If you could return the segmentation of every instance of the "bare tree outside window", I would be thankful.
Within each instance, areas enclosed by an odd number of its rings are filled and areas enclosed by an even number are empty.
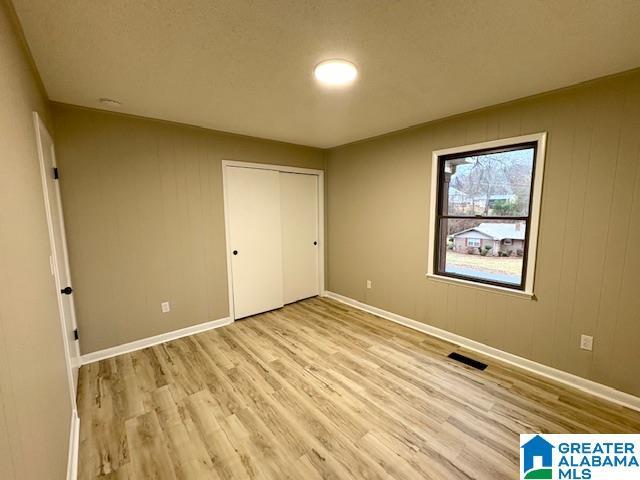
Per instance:
[[[438,199],[435,270],[438,274],[518,289],[524,289],[524,284],[534,167],[537,143],[533,142],[484,151],[475,151],[439,157]]]

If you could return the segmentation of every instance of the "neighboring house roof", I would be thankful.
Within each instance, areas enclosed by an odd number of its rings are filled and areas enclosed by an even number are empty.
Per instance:
[[[516,228],[517,224],[509,223],[482,223],[476,227],[470,228],[450,235],[452,238],[466,232],[473,231],[477,231],[496,240],[508,239],[523,240],[525,239],[525,225],[521,223],[518,231]]]
[[[479,194],[474,197],[463,192],[453,187],[449,187],[448,192],[449,198],[455,198],[459,200],[468,201],[475,199],[480,201],[485,198],[483,195]],[[492,201],[499,200],[514,201],[517,195],[510,193],[512,194],[494,194],[490,195],[489,200]]]
[[[517,195],[511,194],[495,194],[490,196],[490,200],[504,200],[511,201],[515,200],[516,196]]]

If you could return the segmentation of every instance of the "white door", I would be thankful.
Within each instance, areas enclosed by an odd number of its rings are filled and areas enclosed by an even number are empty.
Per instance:
[[[225,166],[225,174],[229,236],[229,248],[231,252],[232,286],[233,291],[234,317],[236,319],[283,307],[281,218],[280,213],[280,179],[278,171]]]
[[[318,175],[314,175],[280,172],[282,236],[284,303],[290,303],[319,294],[319,251],[320,247],[318,228]]]
[[[52,139],[38,114],[34,112],[34,118],[42,177],[45,206],[51,245],[51,270],[54,277],[63,337],[65,353],[68,365],[70,385],[73,393],[73,404],[75,407],[75,395],[77,391],[77,383],[79,363],[79,346],[74,334],[77,330],[69,269],[63,216],[58,183],[54,148]]]

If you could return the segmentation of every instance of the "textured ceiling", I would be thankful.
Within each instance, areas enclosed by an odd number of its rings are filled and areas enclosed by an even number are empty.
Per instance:
[[[569,85],[640,66],[640,0],[544,0],[168,0],[13,0],[48,95],[54,101],[99,108],[98,97],[116,98],[124,104],[117,111],[202,126],[208,128],[321,147],[330,147],[470,110]],[[346,58],[359,65],[360,79],[348,89],[333,90],[319,87],[312,77],[313,68],[320,60],[337,57]]]

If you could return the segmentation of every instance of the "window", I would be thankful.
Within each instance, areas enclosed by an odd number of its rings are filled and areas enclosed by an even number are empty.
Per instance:
[[[522,291],[529,295],[533,294],[534,268],[546,133],[526,136],[443,150],[433,152],[432,181],[432,222],[430,234],[428,276],[445,280],[479,284],[487,287]]]

